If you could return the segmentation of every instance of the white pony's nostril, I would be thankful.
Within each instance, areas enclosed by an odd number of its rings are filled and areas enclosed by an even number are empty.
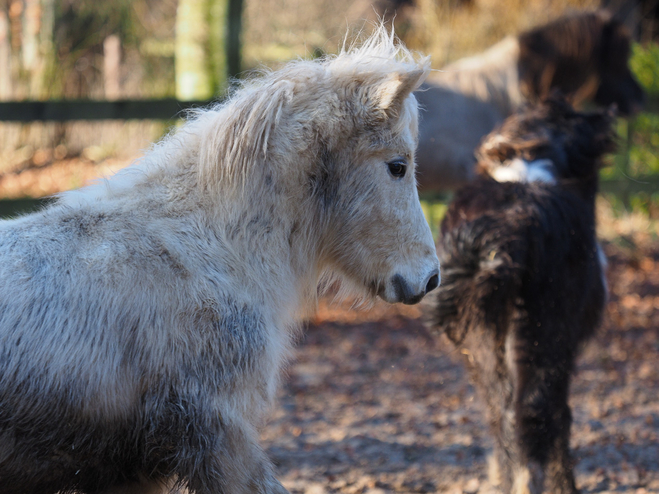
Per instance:
[[[427,292],[435,288],[439,282],[438,274],[433,273],[425,285],[423,285],[415,290],[405,278],[399,274],[394,275],[391,280],[391,284],[395,294],[395,298],[397,302],[401,302],[410,305],[420,302]],[[433,276],[435,285],[429,290],[428,288],[433,282]]]
[[[399,274],[396,274],[392,277],[391,282],[395,295],[396,300],[400,302],[407,303],[406,300],[409,300],[414,295],[411,293],[411,289],[404,277]]]
[[[440,280],[439,277],[439,273],[436,269],[435,271],[430,277],[426,285],[425,294],[426,294],[437,288],[439,285]]]

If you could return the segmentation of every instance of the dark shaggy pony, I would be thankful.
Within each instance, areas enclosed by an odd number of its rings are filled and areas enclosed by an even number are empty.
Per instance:
[[[481,170],[491,172],[498,167],[516,169],[523,165],[528,169],[527,179],[538,168],[541,182],[500,182],[484,177],[458,191],[442,223],[438,253],[443,269],[443,278],[430,319],[432,328],[443,332],[465,353],[471,373],[488,406],[488,419],[496,442],[491,475],[493,483],[500,483],[504,493],[576,493],[569,448],[571,414],[568,404],[569,385],[579,347],[600,324],[606,297],[600,253],[595,234],[595,199],[601,155],[612,147],[610,113],[577,113],[565,102],[554,98],[538,107],[509,118],[497,132],[491,134],[480,149]]]
[[[560,90],[575,105],[591,102],[604,107],[616,104],[619,114],[628,115],[640,110],[644,99],[643,91],[629,70],[630,36],[625,27],[607,12],[599,11],[569,15],[514,37],[508,37],[481,54],[458,61],[432,74],[416,95],[421,107],[419,145],[417,153],[418,178],[422,192],[453,190],[473,178],[475,163],[474,152],[483,137],[509,116],[531,102],[540,101],[556,90]]]

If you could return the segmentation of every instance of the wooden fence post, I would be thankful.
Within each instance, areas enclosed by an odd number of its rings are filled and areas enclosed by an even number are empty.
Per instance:
[[[103,43],[103,53],[104,57],[103,62],[104,89],[105,99],[111,101],[119,100],[121,96],[120,70],[121,62],[121,42],[119,36],[115,35],[111,35],[106,37]]]
[[[9,36],[9,20],[5,11],[0,10],[0,101],[11,99],[11,52]]]
[[[227,44],[226,46],[228,75],[231,79],[237,77],[241,71],[241,38],[243,10],[244,0],[229,0],[227,21],[228,23]]]

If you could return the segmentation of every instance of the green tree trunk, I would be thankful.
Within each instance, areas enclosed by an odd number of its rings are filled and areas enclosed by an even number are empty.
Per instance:
[[[26,76],[29,89],[28,97],[37,99],[40,95],[42,87],[41,83],[42,79],[41,75],[44,63],[40,53],[39,34],[42,12],[41,6],[39,0],[25,0],[24,4],[23,19],[22,45],[21,58],[22,68]]]
[[[241,50],[240,37],[242,20],[243,0],[179,0],[177,13],[175,58],[176,68],[176,97],[183,100],[205,99],[218,94],[226,89],[228,77],[237,77],[241,69]]]
[[[3,2],[0,2],[0,101],[11,99],[12,94],[11,67],[11,52],[9,34],[9,30],[10,28],[8,16]]]
[[[176,95],[178,99],[183,100],[206,99],[212,96],[213,90],[211,71],[211,58],[208,50],[210,38],[209,15],[210,0],[179,0],[176,23],[175,69],[176,75]]]
[[[51,88],[47,76],[48,70],[52,69],[54,57],[53,52],[54,0],[25,0],[21,3],[14,2],[10,4],[9,13],[11,42],[14,53],[14,66],[12,72],[14,85],[20,85],[21,90],[12,97],[36,99],[43,99],[49,97]],[[3,26],[0,26],[0,44],[4,45],[3,36]],[[4,23],[5,19],[0,19],[0,23]],[[3,45],[0,50],[5,50]],[[5,58],[3,53],[0,58]]]
[[[38,78],[38,97],[41,99],[48,99],[56,97],[61,97],[61,89],[53,82],[59,69],[55,56],[54,37],[55,13],[55,0],[41,0],[41,16],[39,34],[39,42],[40,64]]]
[[[227,60],[225,46],[226,46],[228,13],[228,4],[230,0],[209,0],[210,16],[209,14],[210,24],[209,52],[211,55],[210,59],[211,65],[212,83],[215,94],[219,93],[225,89],[227,84]]]

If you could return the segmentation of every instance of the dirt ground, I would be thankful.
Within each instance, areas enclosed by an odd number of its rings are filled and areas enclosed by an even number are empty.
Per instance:
[[[477,493],[496,492],[487,480],[487,459],[492,446],[476,394],[465,372],[461,356],[446,339],[431,336],[419,320],[420,308],[395,308],[379,306],[367,312],[347,311],[323,304],[315,320],[309,325],[288,370],[275,411],[263,434],[264,445],[276,464],[281,481],[294,494],[355,493]],[[609,278],[611,297],[603,327],[582,353],[570,397],[574,418],[572,444],[576,465],[577,486],[585,493],[659,493],[659,245],[634,248],[609,243],[604,245],[610,261]]]

